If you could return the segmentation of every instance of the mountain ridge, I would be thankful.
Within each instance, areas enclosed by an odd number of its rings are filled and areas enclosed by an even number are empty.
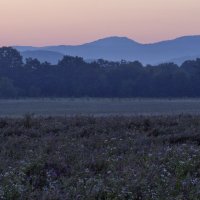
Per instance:
[[[174,60],[179,59],[178,65],[186,59],[193,57],[200,54],[200,35],[192,35],[190,36],[184,36],[169,40],[159,41],[159,42],[143,44],[131,39],[127,37],[112,36],[100,39],[94,41],[79,45],[56,45],[40,47],[28,46],[12,46],[20,51],[23,55],[27,54],[27,51],[45,51],[55,52],[55,54],[65,55],[78,56],[82,57],[87,60],[88,59],[95,60],[100,58],[113,61],[127,60],[128,61],[138,60],[144,64],[155,64]],[[59,60],[54,56],[53,64]],[[49,61],[46,55],[46,58],[39,59],[40,61],[43,60]],[[38,56],[33,56],[34,58],[38,58]],[[184,59],[181,62],[180,58]]]

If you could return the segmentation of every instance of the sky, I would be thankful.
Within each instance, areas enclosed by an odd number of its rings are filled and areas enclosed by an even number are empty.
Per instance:
[[[200,0],[0,0],[0,46],[19,45],[30,45],[34,46],[53,45],[70,44],[74,45],[79,44],[110,36],[125,36],[142,43],[152,43],[158,41],[165,40],[187,35],[200,35]]]

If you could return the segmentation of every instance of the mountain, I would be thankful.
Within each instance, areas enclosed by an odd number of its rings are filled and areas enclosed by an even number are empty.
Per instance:
[[[125,60],[129,61],[138,60],[145,64],[156,64],[164,62],[169,62],[173,61],[179,64],[183,62],[189,58],[196,58],[197,55],[200,55],[200,36],[186,36],[178,38],[171,40],[163,41],[155,43],[147,44],[142,44],[130,39],[126,37],[110,37],[102,39],[88,43],[74,46],[70,45],[50,46],[41,47],[19,46],[14,47],[21,52],[24,57],[30,56],[30,57],[34,56],[42,61],[47,60],[48,62],[52,62],[51,55],[53,58],[53,63],[57,62],[63,55],[80,56],[87,60],[93,60],[101,58],[108,60],[116,61]],[[57,52],[57,55],[52,54]],[[37,52],[39,51],[39,53],[34,53]]]

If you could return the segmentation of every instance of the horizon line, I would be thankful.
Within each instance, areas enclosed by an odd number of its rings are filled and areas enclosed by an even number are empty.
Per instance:
[[[127,36],[119,36],[115,35],[107,36],[100,38],[98,38],[94,40],[94,39],[90,41],[82,42],[79,44],[52,44],[40,45],[42,46],[38,45],[22,45],[18,44],[12,45],[6,45],[0,46],[1,47],[21,47],[19,46],[28,47],[33,47],[37,48],[53,46],[79,46],[95,42],[106,39],[111,38],[125,38],[129,40],[131,40],[136,43],[143,45],[148,45],[164,42],[171,41],[182,38],[187,37],[196,37],[200,36],[200,34],[195,34],[193,35],[181,35],[176,37],[160,40],[147,43],[143,43],[136,40]]]

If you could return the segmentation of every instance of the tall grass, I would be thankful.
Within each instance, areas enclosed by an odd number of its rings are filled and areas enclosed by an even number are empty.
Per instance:
[[[64,199],[101,199],[118,200],[132,199],[136,200],[140,199],[144,200],[195,199],[200,199],[199,187],[200,183],[200,116],[185,115],[144,117],[145,116],[129,117],[114,116],[106,117],[83,117],[79,116],[69,117],[37,117],[27,113],[23,118],[17,118],[13,119],[5,118],[0,118],[0,199],[10,200],[13,199],[47,199],[45,200]]]

